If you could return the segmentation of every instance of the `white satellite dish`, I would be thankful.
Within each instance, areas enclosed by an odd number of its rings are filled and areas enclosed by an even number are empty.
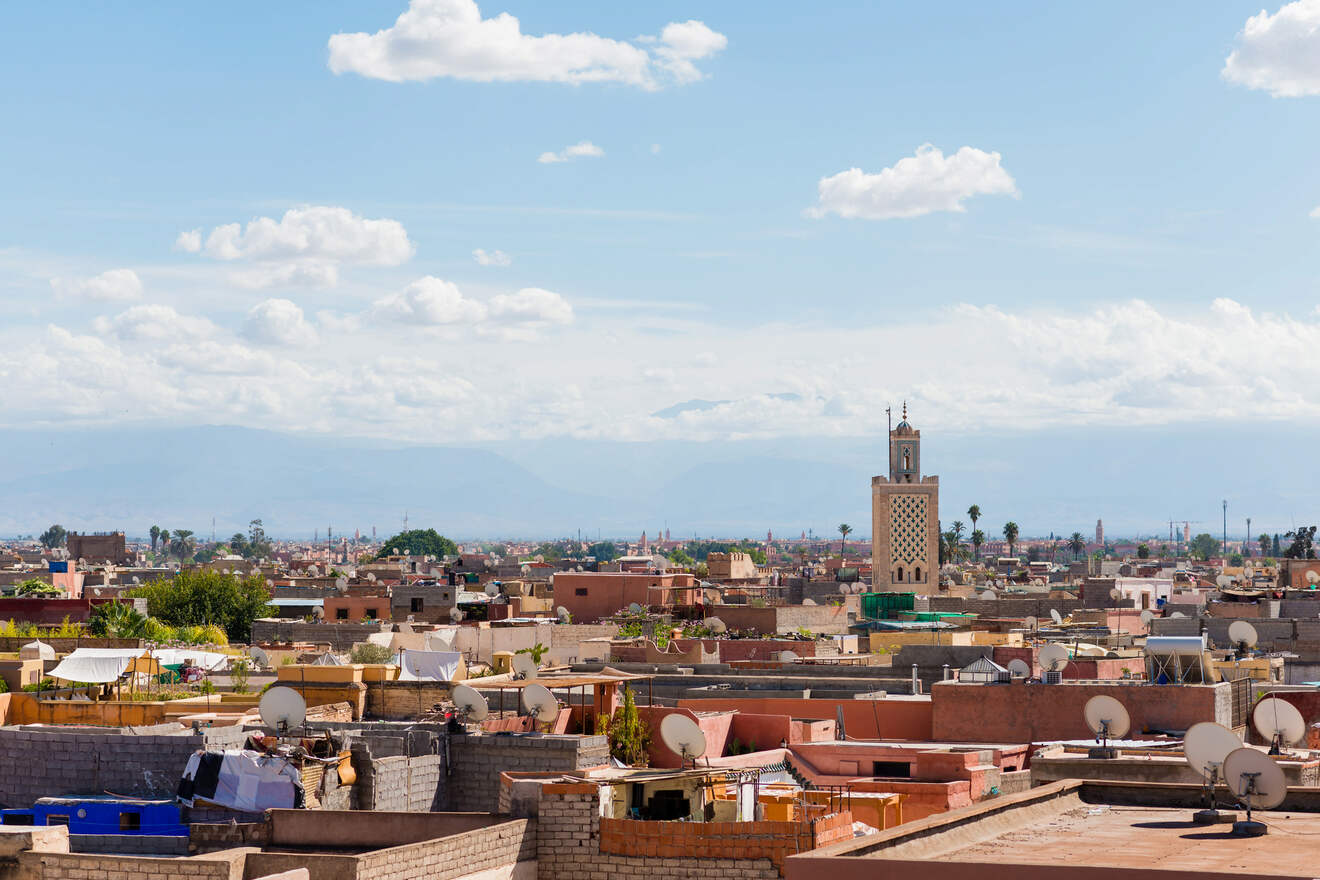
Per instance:
[[[1275,696],[1259,701],[1252,713],[1252,723],[1261,737],[1271,742],[1273,752],[1302,740],[1306,732],[1306,724],[1299,710],[1290,703]]]
[[[269,657],[265,651],[259,647],[253,646],[248,649],[247,654],[254,663],[260,667],[265,668],[270,668],[270,662]]]
[[[536,662],[530,654],[522,653],[524,654],[515,654],[512,661],[512,668],[517,678],[532,681],[536,679],[538,675],[538,666]]]
[[[456,709],[469,720],[479,722],[487,717],[489,709],[487,701],[480,693],[470,686],[460,684],[453,687],[452,696]]]
[[[1172,619],[1186,619],[1187,615],[1184,613],[1175,611],[1168,616]]]
[[[1183,746],[1185,758],[1190,766],[1213,784],[1222,780],[1222,766],[1227,754],[1243,746],[1240,738],[1228,728],[1214,722],[1198,722],[1185,732]]]
[[[660,733],[662,741],[671,751],[680,756],[682,762],[694,761],[705,754],[707,744],[704,734],[698,724],[692,719],[685,715],[674,713],[665,716],[660,725]]]
[[[1023,621],[1024,627],[1034,630],[1038,627],[1038,619],[1034,616],[1027,616]]]
[[[308,576],[313,577],[319,577],[319,567],[314,564],[308,567],[307,572]]]
[[[1139,617],[1142,623],[1148,626],[1152,620],[1156,617],[1155,613],[1149,609],[1141,611]]]
[[[716,633],[723,633],[727,632],[728,627],[719,617],[709,617],[702,622],[707,628]]]
[[[841,583],[838,587],[838,592],[843,595],[847,595],[851,593],[851,588],[849,584],[845,583]]]
[[[1063,623],[1063,619],[1057,609],[1051,609],[1050,613],[1052,621],[1057,625]]]
[[[1037,660],[1043,671],[1058,672],[1062,670],[1070,658],[1069,650],[1066,646],[1055,643],[1050,643],[1041,648],[1038,653]]]
[[[1111,599],[1117,600],[1121,600],[1123,597],[1122,591],[1117,588],[1113,588],[1115,589],[1111,589],[1109,595]]]
[[[979,594],[979,599],[989,601],[997,599],[997,594],[993,590],[987,589]]]
[[[1248,622],[1244,620],[1236,620],[1229,626],[1227,634],[1230,641],[1234,644],[1250,648],[1255,646],[1258,638],[1256,629]]]
[[[264,725],[282,734],[302,724],[306,715],[306,703],[301,694],[291,688],[280,686],[270,688],[262,696],[259,702],[259,713]]]
[[[346,593],[349,585],[348,578],[343,576],[336,578],[335,587],[340,593]]]
[[[1224,758],[1223,773],[1225,783],[1247,810],[1247,821],[1234,823],[1234,832],[1245,836],[1260,836],[1267,832],[1265,824],[1251,821],[1252,810],[1272,809],[1282,803],[1287,794],[1287,783],[1282,769],[1268,755],[1249,747],[1242,747],[1231,752]]]
[[[139,584],[140,582],[140,578],[136,575],[132,577],[131,582],[134,584]]]
[[[814,606],[818,604],[813,599],[809,598],[804,598],[802,604],[805,606]]]
[[[457,623],[462,621],[465,613],[456,605],[450,608],[449,613],[452,622]]]
[[[567,623],[571,621],[571,612],[566,608],[561,605],[556,607],[556,615],[558,620],[562,623]]]
[[[1235,580],[1230,576],[1222,574],[1216,577],[1216,585],[1222,588],[1232,586]]]
[[[501,591],[499,586],[491,581],[485,586],[484,591],[485,595],[492,598],[499,595]]]
[[[547,723],[552,722],[558,717],[559,709],[558,701],[548,689],[538,684],[531,684],[522,689],[522,702],[527,714],[531,715],[538,723]]]
[[[781,662],[790,663],[795,662],[800,659],[798,654],[796,652],[789,650],[780,651],[777,659]]]
[[[1088,726],[1096,736],[1097,742],[1101,742],[1103,748],[1107,748],[1109,738],[1122,738],[1130,728],[1130,717],[1124,706],[1116,698],[1106,695],[1098,695],[1089,699],[1084,707],[1084,716]]]
[[[1305,578],[1309,583],[1314,584],[1320,581],[1320,573],[1313,571],[1306,571]]]
[[[644,607],[638,603],[634,602],[629,604],[627,609],[629,613],[636,615],[644,614],[645,610]]]
[[[1020,658],[1015,658],[1008,663],[1007,668],[1013,678],[1029,678],[1031,674],[1031,668],[1029,664]]]
[[[1249,579],[1254,576],[1254,567],[1249,564],[1243,566],[1243,576]]]

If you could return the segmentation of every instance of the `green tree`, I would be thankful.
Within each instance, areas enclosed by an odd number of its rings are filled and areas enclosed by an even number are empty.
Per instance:
[[[1282,555],[1280,535],[1276,533],[1272,536],[1271,549],[1271,555],[1277,559]]]
[[[1147,544],[1143,543],[1137,547],[1137,557],[1140,559],[1148,559],[1150,556],[1150,548]]]
[[[87,627],[89,633],[94,636],[129,639],[139,639],[148,637],[149,619],[127,602],[115,601],[94,606],[89,615]]]
[[[533,556],[540,556],[543,561],[550,562],[556,561],[563,558],[563,550],[561,546],[555,543],[543,542],[532,551]]]
[[[1005,540],[1009,544],[1010,556],[1016,556],[1015,548],[1019,533],[1019,526],[1013,521],[1009,521],[1004,525],[1002,530]]]
[[[60,524],[53,524],[40,536],[39,541],[47,550],[64,546],[67,539],[67,531]]]
[[[1283,554],[1285,558],[1296,559],[1313,559],[1317,558],[1314,542],[1317,527],[1313,525],[1308,527],[1300,527],[1292,531],[1285,533],[1284,538],[1291,542]]]
[[[650,729],[646,722],[640,718],[632,688],[625,685],[622,705],[615,712],[612,718],[606,720],[603,716],[597,728],[604,728],[607,732],[612,757],[630,766],[643,766],[647,765],[650,740]]]
[[[149,615],[173,627],[216,625],[222,627],[230,641],[250,641],[252,620],[273,614],[275,609],[270,606],[270,594],[262,577],[255,575],[240,579],[235,575],[209,571],[180,571],[171,579],[157,579],[124,594],[129,598],[141,597],[147,600]]]
[[[975,529],[971,535],[971,541],[973,545],[975,553],[975,557],[978,561],[980,548],[985,542],[986,537],[983,530]]]
[[[258,518],[250,521],[248,534],[243,555],[247,558],[264,558],[270,556],[273,547],[264,530],[263,521]]]
[[[1086,541],[1081,533],[1075,531],[1070,537],[1068,541],[1068,546],[1072,554],[1074,560],[1081,558],[1086,548]]]
[[[1260,549],[1260,556],[1268,556],[1271,551],[1271,543],[1270,536],[1265,533],[1261,533],[1257,539]]]
[[[845,555],[847,536],[854,530],[848,523],[842,523],[838,526],[838,530],[841,535],[841,557]]]
[[[240,532],[236,532],[230,538],[228,543],[231,551],[235,554],[242,556],[246,558],[250,555],[247,536]]]
[[[1235,567],[1239,567],[1243,565],[1244,561],[1244,557],[1241,554],[1235,553],[1229,557],[1229,565]]]
[[[619,555],[615,543],[610,541],[591,543],[588,547],[588,553],[599,562],[607,562],[615,559]]]
[[[353,646],[350,652],[350,661],[355,664],[385,664],[390,662],[395,654],[389,647],[367,642],[362,642]]]
[[[161,532],[159,525],[151,525],[149,532],[151,544],[151,551],[154,555]]]
[[[162,528],[160,533],[161,547],[161,552],[168,556],[169,550],[169,544],[171,537],[170,529]]]
[[[675,565],[683,567],[692,567],[696,562],[681,548],[676,548],[670,555],[670,559]]]
[[[54,598],[64,596],[63,591],[57,587],[38,578],[28,578],[15,585],[14,595],[19,598]]]
[[[438,558],[458,555],[458,547],[452,540],[439,534],[433,529],[417,529],[401,532],[386,540],[378,557],[405,555],[405,551],[412,556],[430,556]]]
[[[1220,547],[1219,541],[1208,533],[1201,533],[1193,537],[1189,545],[1189,555],[1204,561],[1208,560],[1218,552]]]
[[[195,543],[192,537],[194,531],[183,529],[175,529],[170,544],[170,553],[178,559],[181,563],[193,554]]]
[[[973,538],[977,529],[977,523],[982,515],[979,505],[973,504],[967,509],[967,513],[972,524]],[[980,543],[973,542],[977,559],[979,562],[979,554],[980,544],[984,542],[984,534]]]

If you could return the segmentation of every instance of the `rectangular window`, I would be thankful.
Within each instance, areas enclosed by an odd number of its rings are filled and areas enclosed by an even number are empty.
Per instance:
[[[424,611],[424,599],[421,597],[413,597],[410,602],[410,611],[415,613]]]
[[[348,609],[344,608],[336,609],[336,620],[348,620]]]
[[[119,826],[121,831],[136,831],[140,830],[141,824],[141,817],[140,813],[132,812],[125,812],[120,814]]]
[[[874,761],[872,775],[876,777],[901,778],[911,778],[911,764],[908,762]]]
[[[575,588],[575,596],[588,596],[588,588]]]
[[[373,608],[366,608],[363,613],[364,619],[373,620],[377,618],[378,614],[377,609]]]
[[[67,826],[69,823],[69,816],[65,814],[48,814],[47,819],[47,825],[52,826]]]

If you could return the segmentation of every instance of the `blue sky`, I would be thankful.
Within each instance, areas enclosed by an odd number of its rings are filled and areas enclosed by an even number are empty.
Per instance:
[[[1063,4],[526,3],[483,2],[480,16],[514,15],[524,35],[591,33],[614,42],[601,51],[645,61],[645,73],[608,73],[601,82],[534,82],[563,59],[519,56],[519,44],[466,45],[471,35],[409,45],[410,59],[460,73],[392,81],[361,52],[332,71],[331,36],[391,29],[409,1],[92,6],[56,16],[38,5],[6,8],[0,33],[0,115],[0,315],[6,427],[47,422],[221,424],[464,442],[567,436],[625,440],[870,434],[883,424],[883,403],[909,398],[935,428],[1182,423],[1234,416],[1315,423],[1320,289],[1320,167],[1320,1],[1259,8],[1259,2]],[[868,185],[926,145],[979,163],[966,190],[925,211],[921,181],[903,191],[916,217],[811,216],[820,181],[856,167]],[[265,217],[284,236],[267,248],[240,238],[227,255],[208,245],[213,229]],[[699,20],[685,74],[666,66],[665,27]],[[651,414],[694,397],[730,403],[663,419]],[[537,158],[586,141],[599,153],[552,163]],[[472,71],[505,70],[499,81],[474,81]]]

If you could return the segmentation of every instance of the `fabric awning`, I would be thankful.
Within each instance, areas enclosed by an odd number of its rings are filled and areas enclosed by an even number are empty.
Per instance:
[[[181,666],[185,660],[192,660],[196,666],[206,671],[214,671],[226,669],[231,658],[228,654],[191,649],[173,648],[159,648],[151,651],[151,655],[163,666]]]
[[[154,671],[142,666],[153,667],[157,665],[148,658],[148,652],[143,649],[114,649],[78,648],[64,659],[48,673],[50,677],[64,681],[102,683],[117,681],[132,667],[139,672]],[[134,662],[145,658],[148,663],[142,664]]]
[[[445,682],[454,681],[463,654],[456,652],[414,651],[405,650],[400,653],[400,672],[398,680],[405,681],[438,681]]]

